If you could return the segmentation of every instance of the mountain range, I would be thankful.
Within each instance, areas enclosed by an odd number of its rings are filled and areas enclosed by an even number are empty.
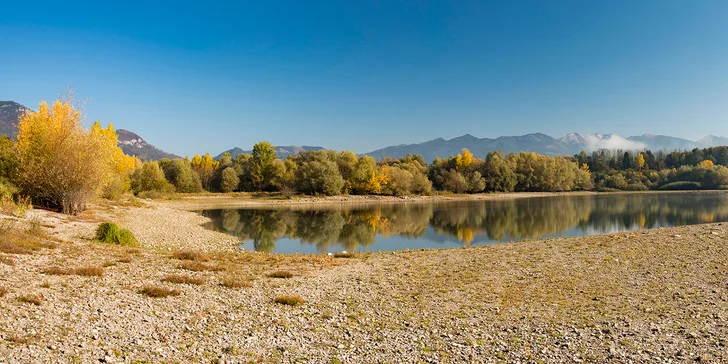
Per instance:
[[[503,136],[496,138],[479,138],[468,134],[451,139],[438,138],[421,143],[386,147],[365,154],[380,160],[385,157],[399,158],[411,154],[422,155],[428,163],[436,158],[446,158],[457,154],[464,148],[468,148],[476,157],[484,157],[488,152],[498,150],[504,153],[530,151],[546,155],[574,155],[584,150],[588,152],[600,149],[642,150],[647,149],[654,151],[662,150],[669,151],[728,145],[728,138],[709,135],[696,141],[668,136],[647,134],[625,138],[616,134],[601,134],[583,135],[573,133],[557,139],[542,133],[534,133],[518,136]],[[144,160],[156,160],[164,158],[180,158],[164,151],[148,143],[140,136],[128,130],[118,129],[118,144],[126,154],[136,156]],[[17,133],[17,124],[22,114],[31,109],[12,101],[0,101],[0,135],[6,134],[12,137]],[[326,149],[318,146],[278,146],[274,149],[281,160],[291,154],[295,155],[305,151]],[[253,153],[237,147],[226,151],[234,158],[240,153]],[[221,158],[221,152],[215,159]]]
[[[456,155],[464,148],[469,149],[475,156],[484,157],[488,152],[498,150],[504,153],[527,151],[547,155],[572,155],[577,154],[584,150],[588,152],[600,149],[608,149],[637,150],[648,149],[654,151],[690,150],[696,148],[702,148],[714,146],[728,145],[728,138],[710,135],[696,141],[661,135],[646,134],[625,138],[616,134],[595,134],[582,136],[576,132],[557,139],[542,133],[533,133],[520,136],[504,136],[493,139],[489,138],[479,138],[468,134],[448,140],[439,138],[421,143],[386,147],[366,154],[380,160],[385,157],[399,158],[411,154],[420,154],[428,162],[438,158],[443,158]]]

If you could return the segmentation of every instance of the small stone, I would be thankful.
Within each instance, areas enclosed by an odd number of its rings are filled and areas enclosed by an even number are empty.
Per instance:
[[[340,344],[336,347],[339,349],[343,349],[346,347],[344,346],[346,345]]]

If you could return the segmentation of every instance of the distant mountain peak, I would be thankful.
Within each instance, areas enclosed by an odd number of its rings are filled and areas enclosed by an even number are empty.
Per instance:
[[[4,134],[13,137],[17,134],[17,130],[19,119],[27,112],[32,110],[23,105],[12,101],[0,101],[0,135]]]
[[[171,159],[181,158],[179,156],[165,152],[148,143],[140,136],[130,131],[123,129],[116,130],[118,137],[118,144],[125,154],[135,156],[143,160],[157,160],[166,158]]]

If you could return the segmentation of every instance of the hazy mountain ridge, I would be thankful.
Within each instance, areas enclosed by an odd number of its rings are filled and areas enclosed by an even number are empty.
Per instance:
[[[285,159],[289,155],[297,155],[305,151],[309,151],[324,150],[325,148],[317,146],[275,146],[274,149],[279,159]],[[212,159],[216,160],[222,157],[223,153],[230,153],[232,158],[234,159],[240,154],[252,154],[252,150],[248,151],[242,149],[238,147],[237,147],[224,151]]]
[[[519,136],[504,136],[493,139],[489,138],[479,138],[468,134],[448,140],[442,138],[438,138],[421,143],[386,147],[365,154],[380,160],[384,157],[400,158],[409,154],[421,154],[428,163],[437,158],[446,158],[457,154],[465,147],[476,155],[481,157],[492,151],[500,151],[504,153],[533,152],[545,155],[571,155],[579,153],[583,150],[588,151],[603,149],[639,150],[646,149],[657,151],[689,150],[714,146],[728,145],[728,138],[710,135],[696,141],[662,135],[646,134],[625,138],[616,134],[595,134],[583,136],[577,133],[572,133],[557,139],[542,133],[532,133]]]

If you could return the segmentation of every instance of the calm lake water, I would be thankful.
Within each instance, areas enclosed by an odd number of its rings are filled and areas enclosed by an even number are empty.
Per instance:
[[[647,194],[635,194],[529,198],[497,201],[485,201],[309,206],[300,206],[207,210],[200,212],[213,221],[205,227],[239,237],[243,249],[283,253],[307,253],[347,251],[375,251],[468,246],[551,237],[579,236],[620,232],[648,228],[665,227],[723,221],[728,221],[728,193],[651,193]]]

